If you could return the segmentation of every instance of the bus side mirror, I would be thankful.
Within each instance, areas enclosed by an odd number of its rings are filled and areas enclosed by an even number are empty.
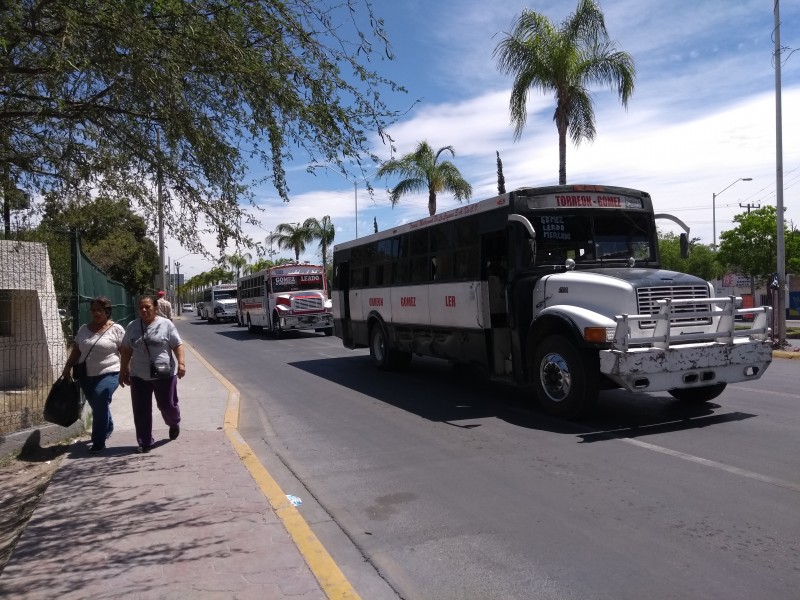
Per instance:
[[[684,233],[680,233],[680,252],[681,258],[685,259],[688,258],[689,252],[689,244],[687,235]]]

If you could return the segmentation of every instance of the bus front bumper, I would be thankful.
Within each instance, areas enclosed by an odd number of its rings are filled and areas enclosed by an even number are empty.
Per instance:
[[[600,350],[600,371],[620,386],[630,391],[645,391],[652,392],[712,385],[716,383],[733,383],[760,378],[772,361],[772,348],[767,341],[737,340],[731,344],[713,342],[675,346],[666,349],[656,348],[631,348],[625,351],[617,350]]]
[[[333,317],[331,313],[324,313],[322,314],[316,314],[292,316],[280,316],[281,327],[286,330],[318,329],[333,328]]]

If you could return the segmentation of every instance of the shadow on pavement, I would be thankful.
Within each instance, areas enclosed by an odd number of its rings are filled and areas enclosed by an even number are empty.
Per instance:
[[[536,405],[532,390],[489,380],[468,368],[448,366],[444,361],[415,357],[410,369],[400,372],[383,372],[373,368],[368,355],[292,362],[289,365],[429,420],[467,429],[481,427],[481,423],[469,422],[487,418],[498,418],[515,426],[576,436],[580,443],[606,441],[621,437],[637,437],[719,425],[756,416],[744,413],[722,413],[719,404],[686,405],[665,394],[635,394],[620,390],[601,392],[597,407],[585,419],[569,421],[547,415]]]

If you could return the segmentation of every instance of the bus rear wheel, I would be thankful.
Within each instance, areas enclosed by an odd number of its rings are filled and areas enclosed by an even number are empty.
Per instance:
[[[550,335],[537,345],[532,353],[531,367],[532,381],[538,401],[545,412],[558,417],[572,419],[584,414],[596,403],[598,392],[598,370],[591,359],[589,353],[578,348],[567,338],[561,335]]]
[[[247,320],[247,327],[248,333],[254,334],[261,331],[261,327],[253,326],[251,320],[250,316],[248,313]]]

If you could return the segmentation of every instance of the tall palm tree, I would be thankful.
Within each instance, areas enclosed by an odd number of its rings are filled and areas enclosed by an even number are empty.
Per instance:
[[[252,274],[260,271],[292,262],[291,259],[281,258],[274,260],[267,259],[262,257],[258,259],[255,263],[246,266],[243,270],[244,274]]]
[[[330,217],[327,215],[320,220],[313,218],[306,219],[302,226],[311,232],[312,240],[319,240],[319,247],[321,251],[324,271],[327,274],[327,259],[328,249],[333,243],[335,236],[335,229]]]
[[[472,188],[452,162],[448,161],[437,162],[442,152],[449,151],[454,158],[455,154],[452,146],[441,147],[435,154],[426,140],[418,143],[415,151],[400,158],[387,161],[377,171],[376,176],[383,178],[394,175],[399,175],[404,178],[389,192],[392,206],[395,206],[401,197],[409,193],[428,191],[428,207],[430,216],[435,215],[437,194],[441,192],[451,192],[458,201],[467,200],[472,196]]]
[[[229,266],[235,270],[235,276],[238,281],[242,269],[247,265],[252,256],[250,253],[240,253],[239,252],[232,254],[223,256],[221,262]]]
[[[578,145],[584,139],[592,141],[596,134],[593,102],[587,86],[594,83],[604,85],[617,91],[622,104],[625,108],[634,89],[635,69],[633,58],[626,52],[617,50],[615,43],[609,40],[601,9],[595,0],[579,0],[577,9],[557,29],[547,17],[525,8],[513,25],[512,30],[495,48],[494,53],[500,72],[514,76],[510,102],[510,113],[516,139],[520,138],[526,123],[526,103],[529,89],[537,89],[544,93],[553,92],[557,101],[554,116],[559,138],[559,184],[566,185],[566,136],[568,131],[574,144]]]
[[[305,251],[307,243],[310,243],[313,239],[309,229],[299,224],[283,223],[278,225],[273,233],[268,236],[265,241],[277,243],[278,247],[289,250],[294,250],[296,262],[299,262],[299,257],[300,253]]]

